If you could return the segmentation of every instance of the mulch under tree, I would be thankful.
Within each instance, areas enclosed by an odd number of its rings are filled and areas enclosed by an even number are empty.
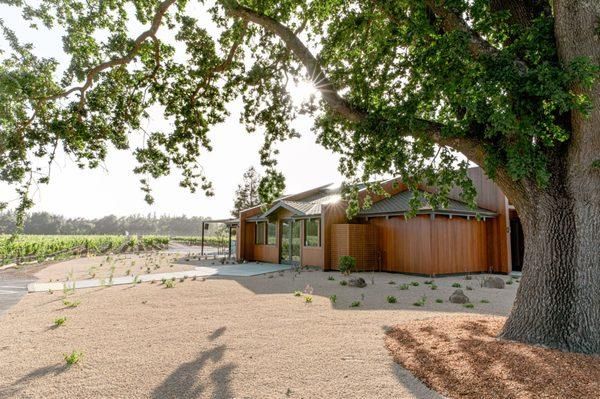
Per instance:
[[[598,398],[600,394],[600,357],[576,354],[496,339],[506,319],[502,317],[466,316],[432,318],[399,325],[388,331],[385,342],[395,361],[407,369],[432,389],[449,398],[537,398]]]

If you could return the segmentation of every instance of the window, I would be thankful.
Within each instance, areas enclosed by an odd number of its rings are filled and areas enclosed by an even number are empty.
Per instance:
[[[265,244],[265,227],[266,223],[264,222],[258,222],[257,224],[256,222],[255,235],[255,244]]]
[[[267,234],[267,244],[270,245],[275,245],[276,243],[276,224],[274,223],[268,223]]]
[[[320,219],[310,219],[305,221],[305,235],[304,246],[320,246]]]

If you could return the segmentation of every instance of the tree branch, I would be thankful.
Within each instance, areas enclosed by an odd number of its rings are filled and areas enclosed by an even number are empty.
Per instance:
[[[433,13],[441,19],[443,28],[445,32],[449,32],[458,30],[467,33],[469,36],[469,49],[473,56],[478,57],[483,54],[490,55],[494,55],[498,53],[498,50],[485,40],[476,32],[471,29],[461,16],[450,10],[446,7],[443,1],[435,0],[426,0],[427,7],[433,11]]]
[[[145,41],[149,38],[155,39],[155,36],[169,7],[174,4],[177,0],[166,0],[159,4],[157,11],[152,21],[150,28],[139,35],[134,42],[133,48],[124,56],[104,62],[96,66],[87,72],[86,80],[83,86],[74,87],[52,96],[45,97],[40,100],[47,101],[54,100],[68,96],[73,93],[79,91],[81,96],[81,101],[84,101],[85,92],[93,83],[94,78],[101,72],[107,69],[117,66],[126,64],[132,61],[139,51]]]
[[[226,11],[231,15],[260,25],[268,31],[278,36],[306,68],[309,75],[315,84],[316,88],[320,91],[323,98],[332,109],[351,122],[360,122],[366,119],[367,113],[354,107],[338,94],[337,90],[332,83],[327,77],[316,58],[292,30],[270,17],[235,3],[225,2]]]
[[[226,2],[225,6],[228,13],[233,16],[258,24],[268,31],[278,36],[306,68],[309,74],[316,82],[316,88],[320,91],[325,102],[339,115],[352,122],[358,123],[368,120],[368,113],[352,106],[342,97],[338,93],[334,86],[329,80],[316,58],[292,30],[288,28],[273,18],[260,13],[235,3]],[[450,147],[462,153],[474,162],[482,166],[485,153],[483,145],[475,140],[461,137],[447,138],[442,136],[443,125],[439,123],[416,118],[415,120],[419,125],[418,129],[398,133],[405,136],[425,136],[440,145]]]

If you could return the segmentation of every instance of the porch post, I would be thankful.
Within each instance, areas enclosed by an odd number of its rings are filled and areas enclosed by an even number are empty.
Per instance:
[[[204,238],[205,222],[203,221],[202,220],[201,238],[201,256],[205,255],[204,254]]]
[[[228,259],[231,258],[231,254],[232,232],[232,227],[230,224],[229,228],[228,243]]]

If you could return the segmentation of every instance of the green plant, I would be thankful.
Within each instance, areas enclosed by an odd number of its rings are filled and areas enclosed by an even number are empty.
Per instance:
[[[443,300],[439,298],[438,298],[434,301],[437,303],[443,303]]]
[[[424,284],[428,285],[432,285],[434,281],[432,280],[427,280],[423,282],[425,283]]]
[[[166,288],[174,288],[175,286],[175,280],[173,279],[168,279],[170,280],[166,280],[166,282],[164,284]]]
[[[359,301],[353,301],[350,305],[350,307],[359,307],[361,304],[361,302]]]
[[[64,354],[64,358],[68,366],[71,366],[79,362],[83,357],[83,352],[79,352],[74,350],[69,354]]]
[[[347,275],[349,275],[356,265],[356,261],[354,257],[346,255],[340,257],[339,262],[339,270],[342,274]]]
[[[337,299],[337,297],[334,293],[333,295],[330,295],[329,298],[332,303],[336,303]]]
[[[293,295],[297,297],[298,297],[302,296],[302,292],[300,291],[294,291]]]
[[[131,269],[127,269],[125,273],[127,277],[128,276],[131,274]]]
[[[330,281],[334,281],[336,279],[331,275],[329,276],[328,277],[329,282]]]
[[[161,284],[165,284],[167,280],[166,278],[162,278],[161,280]]]
[[[57,327],[61,326],[62,325],[66,322],[67,318],[63,316],[63,317],[56,318],[54,321],[54,325]]]
[[[425,305],[426,301],[426,296],[422,296],[421,299],[414,303],[413,304],[414,306],[418,306],[420,307]]]
[[[395,303],[397,302],[397,298],[393,296],[387,296],[387,298],[386,298],[388,303]]]
[[[409,289],[409,285],[407,284],[401,284],[398,288],[398,289],[403,290],[407,290]]]
[[[452,286],[452,287],[456,288],[460,288],[461,286],[461,284],[456,282],[457,283],[453,283]]]
[[[466,303],[462,305],[464,306],[462,307],[469,308],[474,308],[474,304],[470,303]]]
[[[512,285],[513,283],[513,281],[511,277],[510,280],[509,278],[506,282],[506,285]]]
[[[409,283],[413,286],[419,286],[419,282],[415,281],[411,281],[413,282]]]
[[[305,303],[312,303],[313,299],[312,295],[305,295],[304,298]]]
[[[483,299],[479,302],[485,304],[490,303],[490,301],[486,299]]]
[[[70,301],[69,301],[65,299],[63,301],[63,305],[66,307],[70,308],[74,308],[80,305],[81,301],[80,300]]]
[[[430,287],[431,290],[437,290],[438,286],[434,284],[433,283]]]
[[[349,283],[345,280],[341,280],[339,283],[341,284],[339,285],[345,286]]]

